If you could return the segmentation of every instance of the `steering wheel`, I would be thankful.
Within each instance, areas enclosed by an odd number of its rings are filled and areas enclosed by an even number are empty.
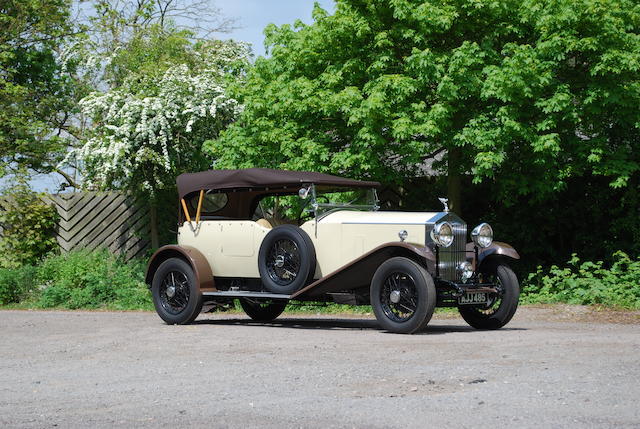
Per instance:
[[[310,198],[304,202],[298,215],[297,220],[298,225],[300,225],[305,214],[310,216],[310,212],[305,213],[305,211],[310,204],[312,200],[314,199]],[[316,202],[321,199],[323,199],[326,203],[330,203],[329,197],[322,195],[316,197]]]

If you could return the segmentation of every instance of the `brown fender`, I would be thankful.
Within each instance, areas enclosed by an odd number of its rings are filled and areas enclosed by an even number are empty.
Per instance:
[[[516,250],[510,245],[506,243],[494,241],[488,248],[479,249],[478,260],[478,264],[481,265],[484,260],[488,257],[492,257],[499,256],[505,257],[517,260],[520,259],[520,256]],[[467,243],[466,248],[467,255],[473,255],[474,249],[474,244],[472,241],[471,243]]]
[[[176,257],[184,260],[189,263],[194,271],[199,287],[202,292],[216,291],[211,267],[205,257],[196,249],[190,246],[167,245],[158,249],[151,258],[148,265],[145,277],[145,281],[150,287],[155,273],[161,263],[170,258]]]
[[[390,242],[377,247],[338,269],[313,282],[292,295],[292,299],[302,296],[307,297],[313,297],[322,295],[326,293],[369,287],[374,274],[378,267],[389,258],[399,256],[404,256],[426,265],[429,272],[435,272],[435,256],[429,248],[401,242]]]

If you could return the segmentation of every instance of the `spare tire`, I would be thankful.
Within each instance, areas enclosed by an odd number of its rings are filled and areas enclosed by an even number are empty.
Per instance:
[[[265,288],[272,293],[291,294],[302,288],[312,280],[316,270],[316,256],[313,244],[308,235],[297,226],[284,224],[273,228],[265,237],[260,247],[258,258],[258,266],[262,282]]]

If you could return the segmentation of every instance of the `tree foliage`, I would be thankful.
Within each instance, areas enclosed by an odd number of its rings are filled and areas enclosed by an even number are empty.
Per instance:
[[[64,146],[58,131],[66,121],[65,112],[69,111],[69,105],[73,92],[57,51],[65,38],[74,32],[69,14],[71,0],[9,0],[1,3],[0,8],[0,100],[0,173],[7,169],[28,168],[43,172],[54,171]]]
[[[640,5],[630,0],[456,0],[434,1],[410,0],[338,0],[335,15],[329,15],[316,4],[313,24],[270,25],[265,31],[271,58],[259,58],[236,94],[246,107],[238,121],[205,147],[217,159],[216,167],[266,166],[318,170],[395,182],[420,174],[425,161],[437,155],[433,167],[454,177],[471,174],[475,183],[494,179],[502,197],[516,193],[541,196],[563,188],[568,178],[591,173],[608,177],[612,186],[624,186],[640,167],[640,153],[637,145],[640,108],[640,37]]]
[[[4,191],[5,203],[0,214],[0,225],[1,229],[0,244],[0,267],[15,267],[26,264],[35,264],[59,247],[55,237],[55,226],[58,218],[58,214],[54,207],[44,202],[41,195],[30,190],[24,176],[19,175],[16,183]]]
[[[247,51],[243,44],[219,41],[190,43],[182,31],[168,33],[152,26],[151,31],[139,35],[113,57],[107,67],[114,69],[114,87],[106,91],[96,91],[81,101],[82,111],[94,121],[92,135],[76,153],[84,162],[85,181],[90,185],[100,188],[128,190],[154,197],[157,191],[174,188],[176,175],[184,171],[206,169],[210,164],[201,151],[202,142],[215,136],[234,118],[239,109],[238,102],[226,95],[225,89],[229,79],[239,75],[247,60]]]

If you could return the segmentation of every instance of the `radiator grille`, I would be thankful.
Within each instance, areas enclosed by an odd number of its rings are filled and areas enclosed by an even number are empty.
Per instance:
[[[467,227],[466,223],[452,222],[454,234],[454,240],[452,245],[447,248],[439,247],[439,275],[441,279],[458,282],[461,281],[461,273],[457,273],[457,266],[466,260],[466,247]]]

